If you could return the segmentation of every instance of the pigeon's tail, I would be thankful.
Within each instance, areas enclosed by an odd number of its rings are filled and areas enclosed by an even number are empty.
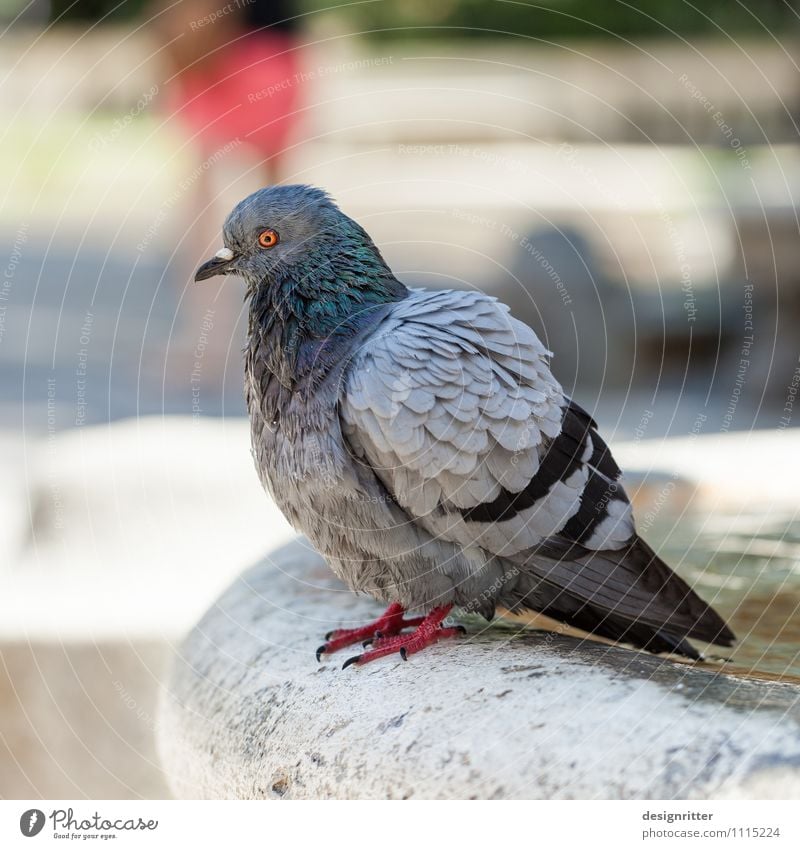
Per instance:
[[[730,646],[736,638],[723,619],[665,564],[641,538],[635,536],[624,547],[617,550],[592,551],[576,544],[556,539],[549,540],[521,563],[522,572],[513,590],[498,602],[512,609],[529,608],[582,630],[617,641],[626,642],[655,653],[674,653],[697,659],[701,656],[686,638],[693,638],[721,646]]]

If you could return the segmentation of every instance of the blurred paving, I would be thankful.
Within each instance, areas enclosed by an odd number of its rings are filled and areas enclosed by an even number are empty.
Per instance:
[[[220,379],[220,365],[205,358],[207,332],[202,324],[188,328],[188,317],[178,309],[182,291],[174,282],[174,273],[161,255],[104,254],[94,241],[72,249],[59,243],[46,252],[38,242],[29,243],[20,257],[6,303],[6,320],[0,342],[0,427],[42,433],[138,415],[171,414],[244,415],[239,345],[232,343],[233,366],[226,382]],[[178,350],[176,346],[185,336],[189,341]],[[0,254],[14,250],[3,245]],[[209,296],[209,310],[215,306]]]
[[[169,791],[156,755],[154,742],[159,681],[163,678],[171,651],[166,645],[143,642],[0,642],[0,799],[88,799],[169,798]]]
[[[188,311],[183,301],[187,285],[162,253],[104,254],[90,241],[75,250],[57,242],[47,253],[31,239],[16,263],[12,287],[7,290],[0,343],[0,430],[41,434],[142,415],[244,416],[241,355],[246,317],[241,302],[242,286],[235,278],[192,294],[205,312]],[[405,249],[389,243],[385,252],[407,285],[480,286],[509,303],[517,315],[530,322],[556,354],[553,367],[558,378],[615,438],[631,438],[644,415],[648,416],[647,438],[688,433],[699,412],[708,416],[704,432],[778,426],[797,364],[788,348],[774,350],[768,334],[776,332],[768,306],[758,311],[759,335],[751,371],[736,392],[736,404],[729,421],[724,419],[735,388],[738,351],[736,335],[742,333],[741,286],[729,286],[723,299],[715,289],[699,290],[695,300],[704,320],[692,326],[693,359],[689,358],[689,337],[680,302],[668,307],[677,318],[664,325],[669,314],[663,294],[621,289],[603,274],[585,240],[552,229],[532,232],[529,243],[546,252],[548,272],[522,248],[506,257],[507,270],[465,279],[442,273],[453,246],[440,245],[439,271],[425,273]],[[566,307],[553,288],[553,274],[569,285],[570,303]],[[14,244],[0,241],[0,255],[12,253]],[[720,336],[720,327],[731,327],[731,340]],[[235,326],[216,317],[227,311]],[[768,381],[773,389],[762,398]]]

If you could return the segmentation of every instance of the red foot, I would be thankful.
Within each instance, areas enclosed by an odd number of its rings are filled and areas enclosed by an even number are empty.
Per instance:
[[[399,652],[403,660],[408,660],[409,655],[419,651],[445,637],[451,637],[465,633],[461,625],[454,628],[442,628],[442,622],[453,607],[452,603],[441,607],[436,607],[424,618],[406,620],[402,618],[403,609],[398,605],[392,605],[374,625],[346,632],[346,637],[335,637],[330,643],[320,647],[323,651],[329,651],[328,646],[342,639],[348,639],[346,645],[350,645],[365,636],[364,631],[372,630],[373,638],[366,641],[372,644],[371,650],[347,659],[342,669],[355,664],[359,666],[382,657]],[[409,634],[399,634],[400,629],[409,625],[418,625],[417,629]],[[395,633],[387,631],[385,625],[387,618],[391,620]],[[384,623],[384,627],[375,627],[379,623]],[[358,637],[350,637],[358,632]]]
[[[387,609],[376,621],[360,628],[350,629],[336,629],[325,635],[326,643],[318,648],[316,654],[318,662],[323,653],[332,653],[355,643],[399,634],[403,628],[416,626],[425,621],[423,617],[404,619],[405,610],[399,603],[393,603]]]

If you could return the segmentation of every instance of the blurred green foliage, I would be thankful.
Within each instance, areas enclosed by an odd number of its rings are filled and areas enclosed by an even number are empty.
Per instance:
[[[372,0],[350,3],[333,0],[300,0],[294,5],[298,13],[323,13],[336,17],[352,32],[375,38],[421,38],[529,36],[547,39],[567,37],[646,36],[737,34],[763,35],[767,31],[780,34],[790,29],[797,30],[800,19],[797,0],[635,0],[629,3],[624,0],[482,0]],[[51,0],[51,20],[117,21],[140,16],[146,0]],[[230,0],[220,0],[221,8]]]
[[[102,19],[109,22],[117,22],[128,19],[134,19],[139,17],[145,4],[144,0],[88,0],[50,0],[50,21],[68,22],[79,21],[94,22]]]
[[[353,30],[375,37],[470,37],[528,36],[545,39],[579,37],[695,36],[729,33],[763,35],[768,31],[781,33],[790,28],[797,29],[800,19],[793,0],[633,0],[629,3],[622,0],[491,0],[406,0],[400,2],[377,1],[343,6],[324,0],[309,0],[308,6],[316,10],[336,8],[335,13],[348,20]]]

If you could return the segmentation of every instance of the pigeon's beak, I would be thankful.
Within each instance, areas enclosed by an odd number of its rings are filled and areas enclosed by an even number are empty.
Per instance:
[[[233,251],[228,248],[223,248],[216,252],[214,257],[199,267],[196,272],[194,278],[196,282],[202,281],[217,275],[226,273],[233,262],[235,257]]]

